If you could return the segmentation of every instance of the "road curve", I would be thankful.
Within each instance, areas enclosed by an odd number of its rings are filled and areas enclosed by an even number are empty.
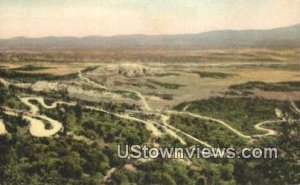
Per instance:
[[[188,115],[204,120],[216,122],[222,125],[233,132],[239,136],[247,139],[251,139],[251,136],[247,135],[244,134],[232,127],[223,121],[221,120],[209,117],[196,114],[188,112],[181,112],[170,110],[169,110],[166,112],[173,114],[184,114]]]
[[[31,134],[32,135],[36,137],[49,137],[54,135],[61,131],[63,128],[62,124],[61,123],[46,116],[42,115],[35,115],[31,113],[27,114],[23,114],[22,117],[30,123],[29,130]],[[13,116],[19,116],[18,111],[8,110],[7,110],[3,112],[5,113],[5,114]],[[46,130],[44,122],[41,120],[45,120],[47,121],[51,124],[51,128]]]
[[[46,105],[43,98],[41,97],[24,97],[22,98],[18,98],[22,101],[21,102],[28,106],[30,109],[30,113],[23,114],[22,116],[25,120],[29,121],[30,125],[29,129],[31,134],[34,136],[39,137],[48,137],[52,136],[56,134],[63,129],[63,127],[61,123],[44,115],[42,115],[38,114],[39,110],[38,106],[35,105],[30,102],[30,100],[35,100],[39,102],[42,106],[48,109],[49,108],[55,108],[58,104],[66,102],[56,102],[50,105]],[[9,115],[15,116],[19,116],[20,111],[6,110],[5,113]],[[50,129],[46,129],[43,121],[47,121],[50,125],[51,123],[51,127]],[[73,106],[73,103],[66,103],[67,104],[72,104]]]
[[[263,131],[266,133],[264,134],[259,134],[251,136],[253,137],[259,137],[272,136],[276,136],[277,134],[277,132],[273,130],[265,128],[262,127],[262,125],[274,123],[286,122],[284,121],[264,121],[262,122],[261,122],[255,125],[254,128],[257,130]]]
[[[271,120],[260,122],[254,125],[254,128],[259,131],[263,131],[266,133],[262,134],[250,135],[246,135],[232,127],[223,121],[218,119],[212,118],[205,116],[200,115],[189,112],[181,112],[168,110],[167,112],[173,114],[184,114],[199,118],[200,119],[211,121],[213,121],[222,125],[239,136],[245,138],[245,139],[249,139],[251,140],[256,137],[277,136],[277,132],[271,129],[263,128],[262,126],[266,124],[278,123],[282,123],[286,121],[284,120]]]
[[[47,109],[51,109],[56,108],[58,104],[64,104],[72,106],[74,106],[77,104],[73,102],[70,103],[61,101],[58,101],[54,102],[50,105],[47,105],[45,102],[43,97],[23,97],[18,99],[22,100],[20,101],[23,103],[28,106],[33,114],[37,114],[39,111],[39,110],[38,106],[31,103],[30,101],[35,100],[41,105],[45,108]]]
[[[180,134],[184,135],[189,138],[198,143],[207,147],[212,147],[211,145],[192,136],[192,135],[185,133],[185,132],[170,125],[166,125],[160,124],[156,122],[150,122],[155,125],[156,125],[165,129],[170,129],[177,132],[178,133],[182,133]],[[89,106],[85,106],[85,108],[92,110],[98,111],[113,115],[121,118],[130,120],[143,123],[145,124],[149,124],[149,121],[145,121],[134,117],[130,117],[129,115],[123,115],[109,112],[105,110],[94,107]]]

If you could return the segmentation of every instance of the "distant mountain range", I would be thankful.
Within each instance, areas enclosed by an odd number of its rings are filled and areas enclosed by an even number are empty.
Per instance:
[[[223,30],[192,34],[166,35],[124,35],[108,37],[96,36],[91,36],[79,38],[77,37],[52,37],[34,38],[18,37],[11,39],[0,39],[0,50],[38,50],[43,49],[45,50],[50,49],[54,50],[67,49],[213,49],[236,48],[300,48],[300,24],[297,25],[266,30]]]

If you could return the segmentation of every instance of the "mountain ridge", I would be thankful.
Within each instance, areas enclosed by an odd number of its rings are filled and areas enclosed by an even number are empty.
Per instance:
[[[9,39],[0,39],[0,49],[3,50],[13,49],[17,50],[22,49],[31,49],[35,50],[44,49],[119,49],[217,49],[249,47],[258,48],[300,48],[300,23],[292,26],[261,30],[257,29],[239,30],[219,30],[199,33],[177,34],[149,35],[141,34],[106,36],[96,36],[94,35],[82,37],[62,36],[50,36],[37,38],[23,37],[17,37]]]

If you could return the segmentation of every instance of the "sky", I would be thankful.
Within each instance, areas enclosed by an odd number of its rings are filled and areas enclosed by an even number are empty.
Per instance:
[[[71,36],[82,37],[92,35],[110,36],[115,35],[138,34],[156,35],[159,34],[173,34],[196,33],[215,30],[230,29],[267,29],[292,25],[300,22],[300,0],[0,0],[0,38],[11,38],[20,36],[33,37],[58,36]]]

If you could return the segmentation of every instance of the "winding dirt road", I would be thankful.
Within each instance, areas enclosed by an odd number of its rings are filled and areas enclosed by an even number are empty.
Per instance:
[[[260,137],[273,136],[277,135],[277,132],[273,130],[264,128],[261,126],[266,124],[281,123],[285,121],[264,121],[262,122],[261,122],[255,125],[254,128],[257,130],[264,131],[265,133],[266,134],[254,135],[252,136],[255,137]]]
[[[257,130],[267,132],[264,134],[252,135],[248,135],[244,134],[223,121],[223,120],[196,114],[190,112],[182,111],[182,112],[171,110],[166,111],[167,114],[184,114],[198,118],[203,120],[212,121],[220,124],[237,135],[243,138],[247,139],[251,141],[255,137],[260,137],[273,136],[277,134],[274,130],[265,128],[262,127],[262,125],[281,122],[282,121],[264,121],[256,124],[254,127]],[[167,123],[167,120],[169,120],[169,116],[167,116],[161,113],[156,113],[156,114],[160,115],[162,120],[163,124],[161,124],[155,123],[154,125],[162,126],[163,125],[165,129],[165,132],[171,136],[174,137],[179,140],[181,144],[186,144],[186,142],[176,133],[180,133],[193,140],[203,145],[208,147],[212,147],[211,145],[205,142],[198,139],[187,133],[183,132],[183,131],[172,126]],[[146,111],[152,111],[145,98],[140,92],[130,90],[126,90],[126,91],[134,93],[142,100],[144,107]],[[129,119],[142,122],[141,121],[145,122],[146,125],[149,125],[149,120],[148,122],[132,117],[122,115],[121,117],[127,119]],[[295,104],[292,104],[293,108],[298,112],[300,112],[300,111]],[[85,81],[89,80],[88,78],[84,78]],[[150,127],[154,128],[156,127],[152,126]],[[93,84],[96,82],[92,82]]]
[[[209,117],[196,114],[188,112],[183,112],[173,111],[169,110],[168,113],[175,114],[184,114],[198,118],[203,120],[212,121],[218,123],[222,125],[228,129],[233,132],[237,135],[243,138],[252,140],[253,138],[257,137],[276,136],[277,134],[277,132],[271,129],[263,128],[262,126],[266,124],[282,123],[286,121],[282,120],[272,120],[260,122],[254,125],[254,128],[259,131],[263,131],[265,132],[264,134],[250,135],[246,135],[232,127],[223,121],[221,120]],[[294,121],[296,121],[295,119]]]
[[[31,112],[29,113],[22,111],[7,109],[3,112],[6,114],[12,116],[17,116],[21,115],[18,113],[23,113],[22,116],[22,118],[28,121],[30,125],[29,128],[30,134],[36,137],[49,137],[54,135],[61,131],[63,128],[62,124],[59,122],[44,115],[32,114]],[[47,129],[46,130],[44,121],[47,121],[50,125],[51,123],[51,128]]]
[[[130,116],[126,114],[120,114],[114,113],[107,111],[106,110],[91,106],[85,106],[86,109],[92,110],[100,112],[103,112],[107,114],[113,115],[120,118],[129,120],[142,123],[146,125],[146,129],[151,132],[152,136],[157,137],[159,137],[163,134],[153,125],[158,123],[147,121],[133,117]]]
[[[36,101],[45,108],[48,109],[52,109],[56,108],[58,104],[63,104],[71,106],[75,106],[77,104],[73,102],[70,103],[61,101],[58,101],[54,102],[50,105],[47,105],[45,102],[43,97],[23,97],[18,99],[22,100],[20,101],[23,103],[29,107],[30,107],[30,111],[34,114],[36,114],[40,111],[39,110],[38,106],[35,105],[30,102],[30,101],[34,101],[34,100]]]
[[[180,112],[172,110],[170,110],[166,112],[173,114],[182,114],[180,115],[184,114],[194,117],[204,120],[211,121],[218,123],[222,125],[239,136],[247,139],[251,139],[251,136],[247,135],[244,134],[232,127],[223,121],[221,120],[209,117],[196,114],[188,112]]]
[[[50,105],[45,104],[44,99],[41,97],[22,97],[24,98],[19,98],[21,102],[28,106],[31,110],[29,112],[17,110],[14,110],[6,108],[5,109],[4,113],[8,115],[15,116],[19,116],[21,112],[22,114],[23,112],[22,117],[30,123],[29,130],[32,135],[36,137],[49,137],[54,135],[61,131],[63,128],[62,124],[60,122],[48,117],[44,115],[40,115],[38,106],[35,105],[30,102],[30,100],[35,100],[41,104],[44,107],[48,109],[56,108],[57,104],[61,104],[76,105],[73,103],[69,103],[57,101]],[[49,123],[51,125],[49,129],[45,129],[45,121]]]
[[[100,111],[109,114],[117,116],[117,117],[143,123],[146,125],[146,129],[151,132],[152,137],[160,137],[164,134],[157,128],[163,128],[164,132],[174,138],[178,139],[181,144],[185,145],[186,143],[178,134],[183,135],[203,145],[209,147],[213,147],[205,141],[202,141],[187,133],[169,124],[168,123],[169,118],[168,114],[184,114],[198,118],[203,120],[212,121],[220,124],[237,135],[243,138],[251,140],[255,137],[262,137],[269,136],[278,134],[273,130],[261,127],[266,124],[278,123],[283,121],[264,121],[256,124],[254,127],[257,130],[267,132],[264,134],[252,135],[246,135],[232,127],[230,125],[219,119],[217,119],[184,111],[182,112],[171,110],[166,111],[167,115],[161,113],[161,111],[154,113],[161,117],[162,123],[147,120],[147,121],[134,117],[124,114],[119,114],[110,112],[96,107],[86,106],[85,108],[92,110]],[[20,98],[21,102],[28,106],[32,115],[25,115],[24,118],[28,120],[32,124],[30,129],[32,134],[39,137],[45,137],[54,135],[62,129],[64,128],[61,123],[50,118],[46,116],[38,114],[39,110],[38,106],[35,105],[30,102],[31,100],[35,100],[41,105],[45,108],[50,109],[56,108],[58,104],[65,104],[71,106],[77,105],[75,103],[71,103],[60,101],[55,102],[50,105],[45,104],[43,97],[24,97]],[[78,76],[81,80],[86,82],[96,87],[108,90],[108,88],[100,84],[90,80],[89,78],[83,76],[82,71],[78,71]],[[131,90],[125,90],[137,95],[143,103],[144,107],[147,112],[153,112],[147,102],[145,97],[139,92]],[[48,121],[51,125],[51,129],[47,130],[41,120]],[[295,111],[300,112],[296,105],[292,102],[290,103]],[[2,128],[5,127],[2,122]]]

